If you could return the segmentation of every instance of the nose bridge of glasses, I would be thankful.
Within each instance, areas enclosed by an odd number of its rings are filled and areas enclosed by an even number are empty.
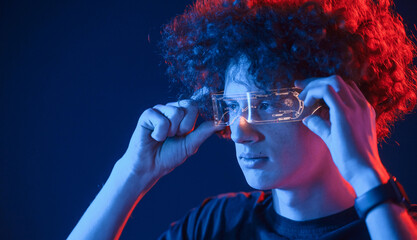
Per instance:
[[[236,99],[239,106],[237,110],[233,111],[229,111],[229,125],[230,125],[238,119],[239,119],[239,123],[241,118],[243,118],[249,123],[253,122],[258,115],[256,112],[257,108],[257,106],[253,101],[253,97],[251,93],[247,93],[245,98]]]

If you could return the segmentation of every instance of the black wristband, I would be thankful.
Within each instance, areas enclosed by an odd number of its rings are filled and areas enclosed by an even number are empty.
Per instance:
[[[390,201],[397,204],[403,204],[408,210],[410,206],[410,202],[402,186],[397,182],[395,177],[392,176],[387,183],[378,186],[374,188],[363,194],[355,199],[355,207],[360,218],[365,218],[370,211],[377,206],[385,202]]]

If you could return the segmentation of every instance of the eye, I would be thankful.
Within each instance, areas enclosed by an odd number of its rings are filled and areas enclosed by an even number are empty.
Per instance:
[[[231,102],[233,103],[226,103],[227,109],[230,111],[236,111],[234,110],[238,109],[238,105],[239,104],[235,103]]]
[[[282,104],[285,104],[280,101],[263,101],[258,105],[258,109],[260,110],[267,111],[274,111],[279,110],[286,107],[288,106]]]
[[[264,102],[263,102],[259,104],[259,109],[262,110],[266,110],[270,107],[270,103]]]

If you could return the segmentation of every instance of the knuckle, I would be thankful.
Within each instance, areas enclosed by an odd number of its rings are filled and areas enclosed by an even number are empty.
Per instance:
[[[338,82],[340,83],[340,82],[344,81],[342,77],[341,76],[336,74],[337,75],[333,75],[332,79],[333,79]]]
[[[151,115],[154,114],[154,110],[151,108],[147,108],[149,109],[144,110],[140,117],[139,118],[138,122],[141,122],[145,120],[146,119],[150,118]]]
[[[178,102],[170,102],[165,105],[169,106],[173,106],[178,107]]]
[[[152,108],[156,109],[159,109],[163,107],[165,105],[159,104],[156,105]]]
[[[337,90],[330,84],[326,84],[323,90],[323,98],[333,98],[336,91],[337,93]]]
[[[329,78],[329,82],[333,87],[336,92],[339,91],[341,84],[343,84],[344,80],[338,75],[333,75],[333,76]]]
[[[324,89],[325,89],[326,94],[329,94],[333,88],[332,85],[328,84],[326,84]]]
[[[165,117],[160,117],[158,120],[156,125],[160,127],[158,128],[161,128],[166,129],[170,127],[170,121]]]
[[[146,109],[142,114],[142,116],[145,115],[149,115],[153,113],[154,111],[154,109],[150,108]]]

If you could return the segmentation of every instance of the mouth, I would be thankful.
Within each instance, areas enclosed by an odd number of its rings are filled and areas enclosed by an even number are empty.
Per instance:
[[[240,155],[242,156],[239,156],[239,161],[241,165],[247,168],[256,168],[261,167],[264,163],[268,161],[268,157],[262,156]]]
[[[243,153],[239,154],[239,159],[255,159],[268,158],[264,155],[258,154],[246,153]]]

